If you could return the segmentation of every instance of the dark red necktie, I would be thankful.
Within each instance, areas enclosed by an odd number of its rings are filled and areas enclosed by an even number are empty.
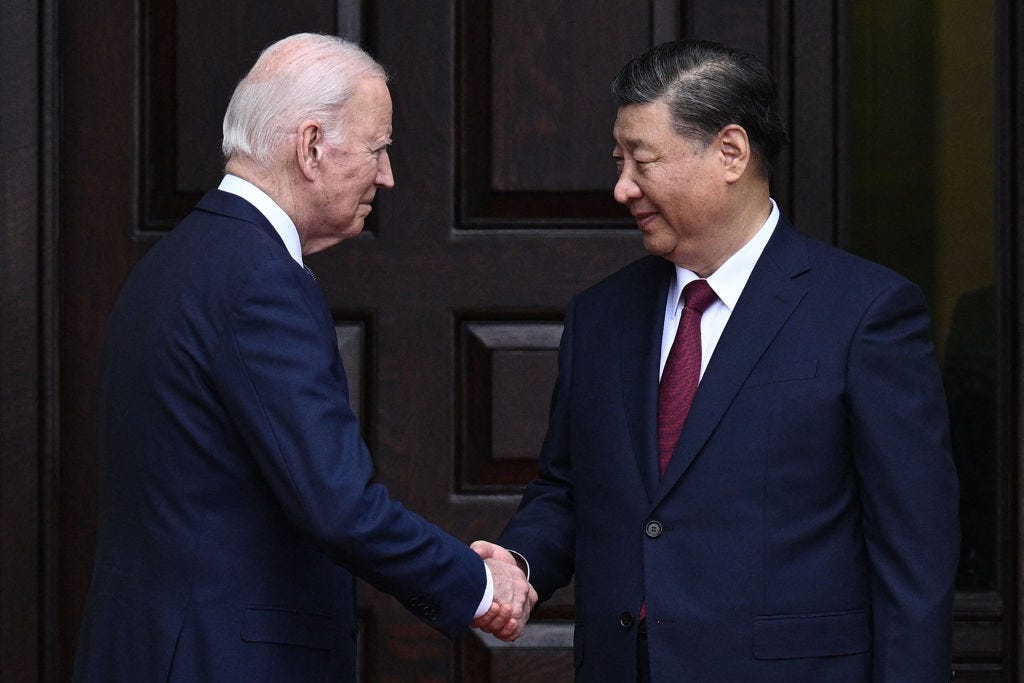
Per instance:
[[[684,306],[681,319],[659,383],[658,430],[659,468],[663,476],[673,453],[694,397],[700,377],[701,357],[701,343],[700,324],[703,313],[718,297],[705,280],[695,280],[685,286],[683,292]],[[638,616],[641,621],[646,618],[646,600],[641,605]]]
[[[665,364],[659,386],[658,421],[658,443],[660,475],[664,475],[678,440],[698,386],[701,364],[701,339],[700,326],[703,313],[718,297],[705,280],[699,279],[688,283],[683,290],[684,307],[676,336]]]

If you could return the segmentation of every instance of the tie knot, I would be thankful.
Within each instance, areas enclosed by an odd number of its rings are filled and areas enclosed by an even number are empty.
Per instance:
[[[690,282],[684,288],[683,292],[685,308],[693,310],[701,315],[718,297],[705,279],[699,279]]]

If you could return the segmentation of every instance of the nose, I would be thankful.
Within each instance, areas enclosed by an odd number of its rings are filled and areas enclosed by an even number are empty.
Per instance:
[[[378,173],[374,184],[384,188],[394,188],[395,182],[389,156],[386,149],[382,152],[378,166]]]
[[[627,204],[631,201],[640,197],[642,193],[639,187],[634,181],[628,170],[628,166],[623,166],[613,190],[614,199],[621,204]]]

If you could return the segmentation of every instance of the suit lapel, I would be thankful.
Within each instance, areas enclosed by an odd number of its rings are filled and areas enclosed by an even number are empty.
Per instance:
[[[649,498],[653,498],[658,485],[657,455],[657,404],[661,341],[666,300],[674,269],[668,261],[659,258],[648,272],[637,293],[638,298],[628,309],[630,317],[624,321],[621,348],[621,384],[623,388],[625,411],[639,471]]]
[[[704,446],[754,367],[807,291],[796,277],[809,269],[805,241],[784,218],[780,218],[778,226],[752,272],[720,339],[699,386],[675,451],[664,478],[659,483],[653,503],[657,504],[672,488],[688,468]]]

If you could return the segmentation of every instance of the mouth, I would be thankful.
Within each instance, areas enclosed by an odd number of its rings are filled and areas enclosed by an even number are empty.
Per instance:
[[[657,212],[645,212],[644,211],[631,213],[636,221],[638,228],[642,230],[652,222],[657,215]]]

